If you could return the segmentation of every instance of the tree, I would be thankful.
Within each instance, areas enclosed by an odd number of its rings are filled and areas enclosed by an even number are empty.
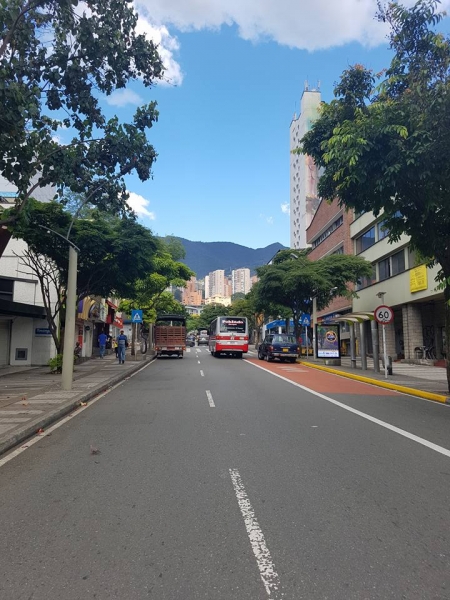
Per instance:
[[[159,300],[167,289],[172,286],[181,287],[185,287],[186,283],[195,274],[186,265],[173,258],[172,251],[176,257],[178,253],[176,246],[166,245],[165,241],[161,238],[157,238],[157,249],[152,259],[152,265],[146,276],[138,279],[134,282],[133,290],[126,296],[122,296],[130,301],[132,306],[137,306],[144,310],[144,322],[153,322],[156,315]],[[177,305],[182,305],[177,301]]]
[[[73,223],[71,239],[80,250],[78,263],[77,286],[77,295],[78,301],[88,296],[107,297],[114,294],[120,297],[131,295],[134,291],[135,281],[139,278],[144,278],[153,268],[153,259],[159,246],[157,240],[150,231],[129,217],[119,218],[108,215],[105,219],[100,211],[93,210],[89,219],[78,220]],[[15,234],[29,244],[29,250],[22,261],[37,277],[40,283],[50,329],[58,351],[61,343],[56,322],[65,301],[64,292],[67,282],[67,242],[63,239],[73,217],[58,202],[42,203],[30,200],[29,210],[30,220],[22,219],[17,224]],[[50,298],[53,285],[61,289],[57,304],[53,306]]]
[[[212,303],[205,306],[202,311],[199,317],[197,324],[197,329],[208,329],[210,324],[212,320],[219,316],[226,315],[230,315],[229,308],[221,304]]]
[[[243,316],[248,319],[250,337],[253,331],[256,338],[255,343],[258,343],[258,335],[261,324],[261,313],[258,312],[255,307],[255,297],[251,289],[250,292],[242,298],[240,297],[233,301],[229,309],[229,315]]]
[[[406,8],[394,2],[379,8],[378,18],[390,25],[390,44],[394,57],[378,88],[373,90],[377,77],[359,64],[345,71],[335,89],[335,100],[323,105],[320,117],[303,139],[299,151],[312,156],[322,173],[319,183],[319,194],[326,199],[338,198],[341,205],[359,212],[369,211],[377,215],[382,213],[391,241],[398,241],[403,234],[409,235],[411,247],[427,259],[427,266],[440,265],[438,280],[445,293],[447,356],[450,348],[450,139],[448,133],[450,126],[450,39],[434,30],[444,14],[438,11],[438,0],[419,0],[412,8]],[[450,361],[447,361],[447,375],[450,389]]]
[[[362,277],[369,276],[372,271],[371,263],[360,257],[340,254],[328,255],[316,261],[309,260],[309,250],[291,250],[279,251],[271,264],[262,266],[257,269],[259,280],[255,287],[256,306],[272,310],[279,305],[290,311],[294,324],[294,334],[298,338],[300,331],[300,320],[303,313],[311,313],[313,297],[316,299],[318,311],[325,308],[335,296],[355,296],[349,284],[358,282]]]
[[[154,101],[137,109],[131,123],[121,124],[116,116],[107,121],[100,107],[99,97],[124,88],[129,81],[140,79],[147,88],[163,76],[163,66],[155,44],[136,32],[137,16],[129,0],[90,0],[87,5],[79,0],[4,0],[0,7],[0,105],[2,109],[0,120],[0,174],[17,187],[16,207],[0,216],[0,257],[3,253],[19,214],[27,214],[30,199],[37,188],[51,186],[60,195],[67,189],[83,194],[94,205],[117,214],[128,213],[124,175],[134,170],[142,181],[149,180],[156,153],[145,134],[159,117]],[[66,144],[58,142],[58,135],[64,127],[73,140]]]

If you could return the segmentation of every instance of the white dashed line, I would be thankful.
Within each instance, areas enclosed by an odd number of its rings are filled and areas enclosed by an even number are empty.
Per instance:
[[[200,374],[203,378],[204,374],[203,370],[200,370]]]
[[[251,504],[237,469],[229,469],[229,471],[239,506],[257,563],[263,583],[269,598],[273,600],[281,600],[284,596],[281,590],[281,584],[263,534],[255,515],[255,512]]]
[[[212,396],[211,392],[208,390],[206,390],[206,393],[210,407],[215,407],[215,405]]]

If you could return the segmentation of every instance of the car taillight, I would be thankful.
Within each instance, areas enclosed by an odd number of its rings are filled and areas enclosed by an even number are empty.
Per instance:
[[[297,353],[300,353],[300,348],[301,347],[297,346]]]
[[[271,345],[269,345],[268,348],[269,351],[273,351],[273,346]]]

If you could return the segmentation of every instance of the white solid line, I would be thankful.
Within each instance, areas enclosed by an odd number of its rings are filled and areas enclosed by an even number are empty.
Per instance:
[[[203,378],[204,374],[203,370],[200,370],[200,374]]]
[[[212,396],[211,392],[208,390],[206,390],[206,393],[210,407],[215,407],[215,405]]]
[[[13,451],[0,460],[0,468],[33,445],[73,418],[89,408],[95,403],[128,380],[136,375],[155,362],[156,361],[152,361],[145,365],[140,369],[119,382],[96,397],[88,401],[87,406],[81,406],[59,421],[52,426],[45,430],[43,434],[37,434],[33,437],[25,441],[22,446]]]
[[[237,469],[229,469],[229,471],[240,510],[243,517],[247,533],[250,540],[251,546],[256,559],[261,578],[269,598],[274,600],[281,599],[283,595],[279,578],[275,568],[273,562],[270,552],[266,544],[263,533],[256,518],[254,510],[251,504]]]
[[[246,363],[258,368],[285,381],[310,393],[329,402],[363,418],[413,441],[426,447],[445,456],[450,457],[450,450],[436,444],[409,432],[399,428],[344,404],[340,402],[286,378],[276,373],[269,371],[260,366],[250,362]]]

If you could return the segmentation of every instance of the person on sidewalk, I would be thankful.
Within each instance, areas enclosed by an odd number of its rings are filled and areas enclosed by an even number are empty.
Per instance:
[[[111,344],[113,349],[115,353],[116,359],[118,359],[118,343],[116,339],[114,338],[113,337]]]
[[[100,358],[104,359],[105,349],[106,349],[107,335],[103,332],[99,335],[98,340],[100,352]]]
[[[118,348],[118,352],[119,364],[124,364],[125,360],[125,353],[126,349],[128,346],[128,340],[126,335],[125,335],[123,329],[122,331],[121,329],[120,334],[117,338]]]

